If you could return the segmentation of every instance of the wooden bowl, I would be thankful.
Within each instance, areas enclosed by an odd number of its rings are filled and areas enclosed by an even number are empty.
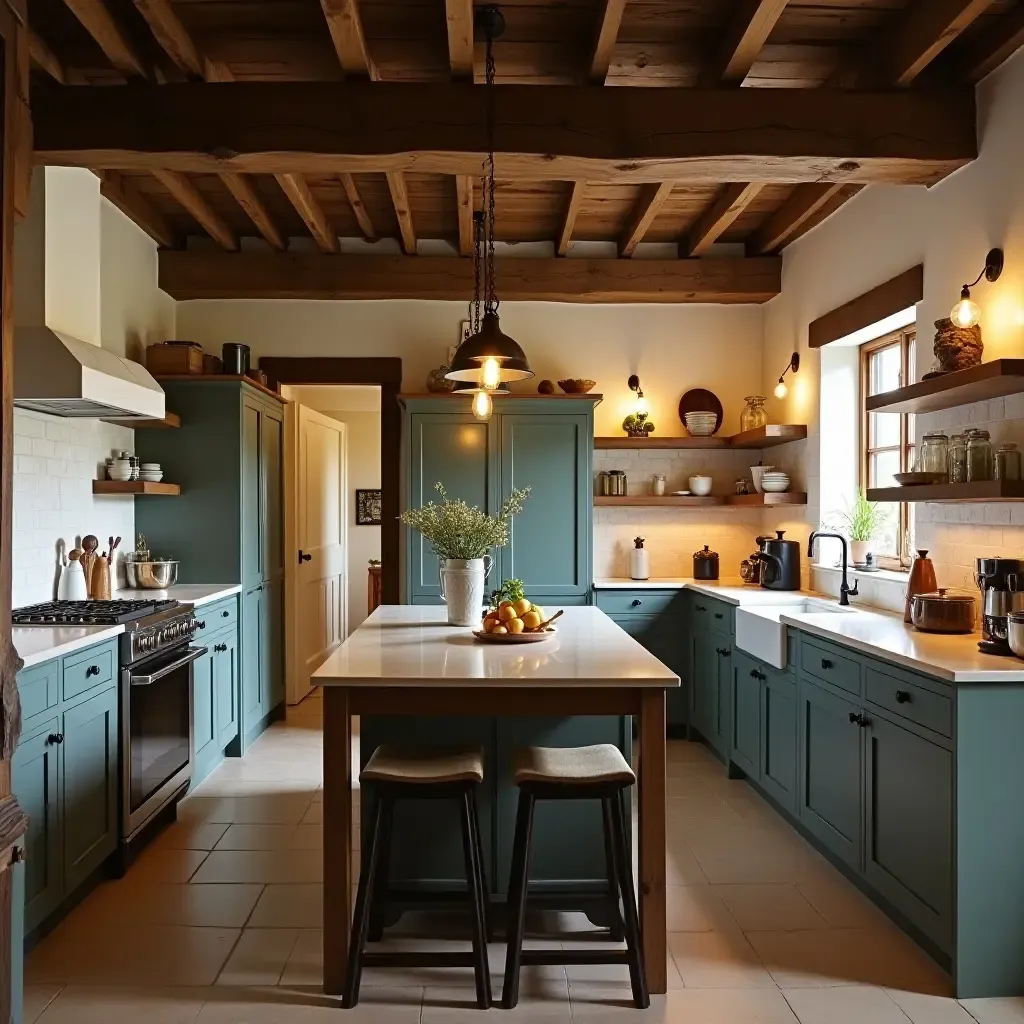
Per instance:
[[[524,644],[535,643],[554,638],[558,632],[555,627],[551,626],[542,632],[526,632],[518,634],[507,633],[503,634],[488,633],[482,630],[474,631],[473,635],[478,642],[501,644]]]
[[[567,394],[584,394],[589,392],[595,387],[596,382],[592,380],[582,379],[564,379],[557,382],[562,391]]]

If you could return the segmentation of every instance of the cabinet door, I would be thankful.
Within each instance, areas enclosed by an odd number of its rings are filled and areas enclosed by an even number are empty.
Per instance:
[[[860,710],[855,704],[801,678],[799,690],[799,742],[800,758],[798,814],[801,821],[825,846],[856,868],[860,868],[862,813],[862,729],[850,717],[859,715]]]
[[[12,759],[12,790],[28,817],[28,827],[25,839],[25,929],[31,933],[58,905],[63,895],[62,830],[59,744],[55,741],[59,733],[59,719],[54,717],[32,738],[22,739]]]
[[[215,747],[217,738],[216,727],[214,668],[215,654],[212,646],[220,640],[216,634],[204,639],[207,649],[205,654],[193,663],[193,716],[194,756],[197,765],[201,765]]]
[[[693,639],[693,673],[692,677],[693,697],[693,723],[707,742],[713,746],[717,746],[717,703],[718,658],[714,634],[706,631],[696,633]]]
[[[262,505],[261,532],[262,553],[261,558],[262,577],[264,581],[275,581],[284,579],[283,491],[282,453],[283,443],[283,421],[276,411],[264,409],[261,416],[261,431],[260,444]]]
[[[588,415],[503,414],[500,418],[501,436],[501,502],[505,501],[514,489],[531,488],[523,512],[512,519],[509,545],[501,549],[501,577],[523,579],[527,593],[543,593],[549,598],[587,594],[592,583],[590,534],[592,514],[591,435]]]
[[[262,406],[246,395],[242,405],[241,458],[242,481],[241,486],[241,512],[242,582],[245,587],[257,586],[263,579],[263,563],[262,528],[263,516],[261,478],[261,426],[263,413]]]
[[[796,684],[793,678],[762,665],[761,670],[765,675],[761,692],[761,756],[759,778],[762,787],[786,809],[793,813],[796,807],[797,751],[797,715]]]
[[[218,749],[222,750],[238,736],[240,722],[238,713],[239,691],[239,655],[237,631],[231,630],[226,632],[217,640],[222,649],[213,651],[213,676],[215,721]]]
[[[865,873],[871,885],[945,950],[950,950],[953,882],[952,851],[953,756],[950,750],[873,714],[867,733]]]
[[[440,500],[434,484],[441,482],[450,497],[464,500],[470,505],[493,512],[497,499],[496,418],[489,423],[479,423],[468,412],[464,415],[419,413],[409,416],[409,491],[406,504],[410,508],[418,508]],[[419,532],[406,527],[406,542],[409,600],[420,604],[427,597],[440,604],[439,570],[437,557]],[[489,585],[497,579],[492,575]]]
[[[685,657],[686,635],[680,632],[672,617],[666,611],[659,614],[630,614],[610,616],[617,624],[664,664],[681,677],[680,687],[669,689],[666,694],[667,720],[669,726],[681,726],[686,724],[689,718],[687,697]]]
[[[733,675],[732,646],[730,637],[715,633],[713,636],[717,658],[716,714],[715,731],[716,739],[715,748],[723,758],[728,759],[731,745],[733,699],[732,698]]]
[[[64,830],[64,867],[65,891],[70,893],[96,870],[116,848],[118,835],[118,718],[119,692],[117,687],[112,687],[64,712],[62,729],[65,741],[61,744]]]
[[[263,603],[262,588],[258,587],[242,595],[241,646],[241,684],[244,731],[247,731],[263,717],[262,695]]]
[[[732,657],[732,726],[730,734],[731,759],[752,777],[756,778],[759,772],[761,733],[760,725],[761,709],[761,679],[762,673],[759,663],[739,651],[735,651]]]
[[[262,653],[261,684],[261,697],[264,716],[279,705],[284,699],[284,645],[283,641],[284,589],[282,580],[267,584],[263,586],[261,636]]]

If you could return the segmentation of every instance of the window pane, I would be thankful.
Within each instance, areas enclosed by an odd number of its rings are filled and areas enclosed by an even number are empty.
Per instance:
[[[900,454],[898,450],[877,453],[870,456],[869,465],[869,487],[890,487],[895,486],[894,474],[900,471]]]
[[[916,425],[916,418],[915,414],[906,414],[907,443],[912,446],[916,439],[915,435]]]
[[[898,539],[899,527],[898,504],[885,503],[878,506],[886,515],[886,520],[871,544],[877,556],[896,558],[899,554],[899,544]]]
[[[900,385],[902,356],[901,345],[897,342],[871,354],[869,380],[870,394],[876,394],[897,389]]]
[[[900,413],[871,413],[869,417],[869,447],[873,448],[892,447],[898,447],[900,443]]]

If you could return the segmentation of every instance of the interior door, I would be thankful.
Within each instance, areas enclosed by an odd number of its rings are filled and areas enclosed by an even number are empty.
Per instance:
[[[288,619],[288,655],[287,695],[289,703],[298,703],[310,690],[310,676],[345,639],[347,626],[347,478],[346,425],[303,405],[292,403],[286,408],[288,449],[292,465],[287,475],[290,486],[289,544],[286,568]]]

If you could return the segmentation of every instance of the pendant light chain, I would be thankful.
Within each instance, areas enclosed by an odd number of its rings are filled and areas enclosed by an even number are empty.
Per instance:
[[[485,184],[485,206],[487,217],[486,244],[485,294],[484,312],[496,312],[499,305],[496,292],[495,271],[495,90],[496,69],[493,52],[493,35],[488,31],[486,43],[485,76],[486,100],[486,128],[488,152],[487,165],[487,178]]]
[[[482,212],[476,211],[473,217],[474,244],[473,255],[474,284],[473,295],[469,304],[469,334],[476,334],[482,327],[482,293],[481,282],[483,231],[484,220]]]

